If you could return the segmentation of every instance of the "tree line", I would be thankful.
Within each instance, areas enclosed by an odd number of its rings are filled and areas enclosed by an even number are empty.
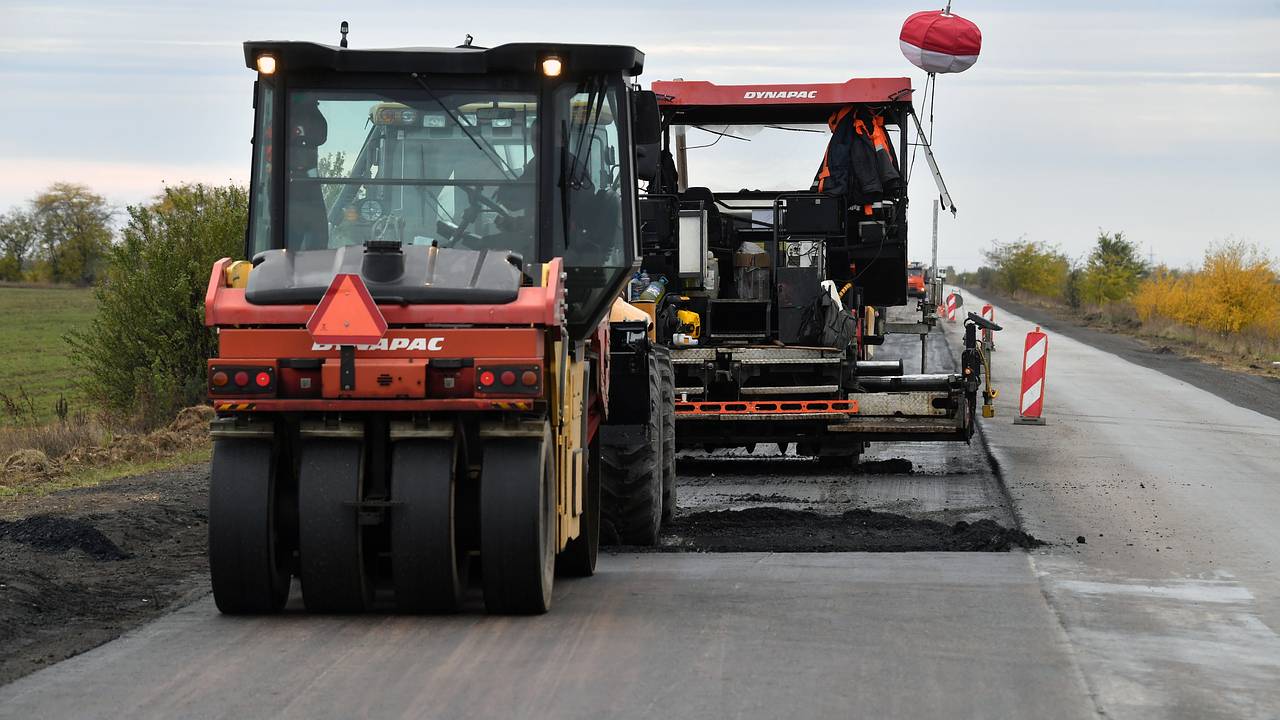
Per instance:
[[[986,263],[974,272],[961,274],[959,281],[1016,295],[1029,295],[1068,302],[1071,306],[1098,305],[1128,299],[1152,270],[1141,258],[1137,244],[1125,237],[1124,232],[1100,232],[1091,251],[1080,260],[1073,260],[1052,244],[1022,239],[1012,242],[993,241],[991,248],[983,252]]]
[[[0,215],[0,281],[51,282],[91,286],[103,270],[114,235],[111,225],[115,212],[104,198],[82,185],[60,182],[51,185],[31,199],[26,206],[15,207]]]
[[[984,252],[985,262],[978,270],[957,276],[957,282],[1018,296],[1033,297],[1064,303],[1076,309],[1105,311],[1111,317],[1129,317],[1134,323],[1156,326],[1176,325],[1220,337],[1237,336],[1256,339],[1249,347],[1280,348],[1280,277],[1275,260],[1257,245],[1236,240],[1211,244],[1199,265],[1181,269],[1144,262],[1137,245],[1121,232],[1099,232],[1091,252],[1075,261],[1053,245],[1024,239],[1012,242],[993,241],[991,248]]]

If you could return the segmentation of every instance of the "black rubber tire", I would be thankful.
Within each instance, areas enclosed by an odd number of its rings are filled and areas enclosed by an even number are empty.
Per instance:
[[[481,566],[484,600],[487,612],[506,614],[541,614],[550,608],[555,571],[557,507],[555,468],[552,456],[553,443],[550,428],[547,424],[542,440],[531,438],[488,438],[484,442],[480,489]]]
[[[454,440],[405,439],[393,443],[391,455],[391,501],[390,544],[393,588],[397,608],[403,612],[452,612],[458,609],[465,589],[468,561],[465,549],[458,540],[455,527],[457,467],[457,447]]]
[[[568,541],[565,548],[557,557],[556,571],[558,575],[573,577],[588,577],[594,574],[597,561],[601,527],[601,473],[600,435],[599,431],[588,446],[586,481],[584,489],[584,512],[580,519],[580,535]]]
[[[602,427],[602,537],[611,542],[627,545],[650,546],[657,544],[662,523],[663,467],[661,411],[662,407],[661,382],[656,360],[651,354],[648,365],[649,411],[642,437],[621,439],[609,432],[608,426]]]
[[[660,376],[662,399],[663,400],[661,417],[663,448],[662,522],[666,523],[673,518],[677,505],[676,440],[675,397],[675,376],[669,348],[655,348]]]
[[[302,441],[299,466],[299,568],[303,599],[308,612],[359,612],[367,608],[370,589],[364,571],[362,535],[357,508],[349,504],[361,500],[363,487],[363,444],[357,440],[322,438]]]
[[[290,585],[289,558],[281,546],[277,531],[277,455],[269,438],[257,439],[218,439],[213,444],[209,498],[208,549],[212,587],[216,606],[223,614],[257,614],[278,612],[286,603]]]

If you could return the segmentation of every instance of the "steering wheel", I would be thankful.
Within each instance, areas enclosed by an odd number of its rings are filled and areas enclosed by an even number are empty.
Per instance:
[[[464,212],[457,225],[456,234],[460,237],[464,235],[467,228],[478,219],[482,207],[488,208],[498,213],[502,218],[508,219],[513,216],[500,204],[484,195],[478,186],[460,185],[459,187],[466,193],[470,202],[468,207]]]
[[[473,186],[466,186],[464,189],[473,203],[483,206],[498,213],[502,218],[512,218],[511,212],[495,200],[485,195],[477,188]]]

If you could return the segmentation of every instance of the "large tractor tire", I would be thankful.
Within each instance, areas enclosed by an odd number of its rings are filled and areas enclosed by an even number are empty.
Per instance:
[[[273,613],[280,610],[286,602],[290,585],[289,554],[278,529],[278,458],[271,438],[253,439],[218,439],[213,444],[209,506],[209,558],[212,586],[216,607],[225,614]]]
[[[358,612],[366,609],[371,594],[364,567],[362,534],[356,504],[362,499],[364,467],[364,444],[353,439],[315,438],[302,441],[299,466],[299,570],[303,599],[308,610],[314,612]]]
[[[508,614],[540,614],[550,609],[555,570],[557,506],[555,468],[552,451],[554,446],[549,423],[542,438],[491,438],[486,440],[483,454],[480,489],[480,536],[484,602],[488,612]]]
[[[669,348],[657,350],[661,384],[662,404],[661,418],[663,447],[662,522],[669,522],[674,515],[677,504],[676,446],[675,433],[676,435],[675,404],[675,376]]]
[[[457,610],[466,586],[468,559],[465,549],[459,541],[456,524],[458,452],[454,439],[402,439],[394,443],[391,455],[391,496],[392,502],[390,536],[392,575],[396,606],[401,612],[449,612]]]
[[[650,354],[648,366],[648,407],[647,422],[636,432],[631,425],[626,428],[601,427],[603,537],[617,544],[647,546],[657,545],[662,520],[663,480],[662,397],[660,371],[655,357]]]

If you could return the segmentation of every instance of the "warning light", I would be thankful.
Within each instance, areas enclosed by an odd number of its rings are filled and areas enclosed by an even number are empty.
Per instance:
[[[515,384],[515,375],[513,371],[508,370],[503,372],[500,377],[502,384],[508,386]]]
[[[234,379],[236,385],[242,387],[246,386],[249,380],[248,375],[245,371],[240,371],[235,374]]]
[[[521,380],[523,385],[531,387],[536,386],[538,382],[538,374],[530,369],[523,372]]]
[[[256,384],[260,387],[268,387],[271,382],[271,375],[267,372],[264,371],[257,374],[255,380]]]
[[[211,380],[212,385],[216,387],[221,387],[226,385],[229,380],[228,375],[222,371],[217,371],[212,375]]]
[[[364,283],[358,275],[343,272],[335,277],[307,324],[307,329],[314,341],[322,344],[345,345],[375,344],[387,331],[387,323]]]
[[[495,381],[494,373],[486,370],[481,373],[479,377],[479,381],[482,386],[492,386]]]

